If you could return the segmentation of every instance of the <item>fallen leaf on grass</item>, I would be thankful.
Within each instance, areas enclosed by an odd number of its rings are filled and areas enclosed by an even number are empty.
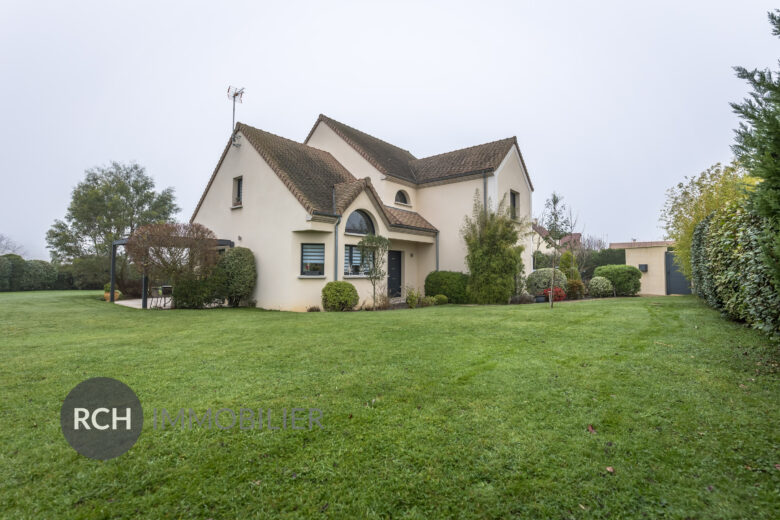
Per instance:
[[[251,482],[253,483],[252,484],[256,486],[260,486],[262,482],[261,480],[255,480]]]
[[[780,470],[780,464],[775,464],[774,466],[776,470]]]
[[[610,466],[608,466],[607,468],[606,466],[606,471],[610,473],[610,474],[614,474],[615,472],[614,468]]]
[[[579,504],[579,507],[584,510],[587,510],[587,507],[582,504]]]
[[[587,427],[587,431],[592,434],[595,434],[596,432],[596,431],[593,426],[589,424]]]

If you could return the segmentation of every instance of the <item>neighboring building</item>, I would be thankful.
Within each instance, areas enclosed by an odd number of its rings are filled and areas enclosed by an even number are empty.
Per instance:
[[[549,231],[544,227],[534,222],[531,226],[531,233],[532,253],[538,251],[544,254],[551,254],[553,249],[548,242]],[[581,241],[582,237],[581,233],[571,233],[561,238],[560,243],[562,250],[571,249],[578,249],[581,245]],[[536,270],[536,265],[533,265],[533,269]]]
[[[674,261],[673,241],[664,241],[642,242],[633,241],[624,243],[610,243],[610,249],[625,249],[626,259],[626,265],[632,265],[639,268],[642,273],[640,294],[645,295],[691,294],[690,286],[687,280],[679,271]]]
[[[252,250],[257,260],[258,280],[254,297],[261,308],[304,311],[307,306],[320,304],[322,287],[330,280],[348,280],[357,287],[361,302],[370,301],[370,284],[360,272],[357,245],[363,235],[373,232],[391,239],[387,285],[391,297],[401,297],[405,286],[422,289],[426,275],[435,269],[465,271],[466,248],[459,232],[465,216],[471,214],[475,192],[494,205],[505,196],[517,221],[530,220],[533,188],[515,137],[417,160],[412,153],[321,115],[302,144],[238,122],[190,220],[207,226],[220,236]],[[524,264],[530,267],[532,249],[530,237],[524,237]]]

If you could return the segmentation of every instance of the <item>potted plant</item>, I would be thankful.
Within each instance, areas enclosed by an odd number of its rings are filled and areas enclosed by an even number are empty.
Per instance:
[[[104,297],[105,301],[110,301],[110,283],[106,283],[104,286]],[[114,299],[115,301],[119,299],[121,295],[120,291],[115,289],[114,294]]]

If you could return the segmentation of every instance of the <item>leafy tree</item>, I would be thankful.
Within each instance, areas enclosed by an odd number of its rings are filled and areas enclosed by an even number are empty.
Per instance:
[[[86,171],[85,179],[74,188],[70,205],[63,220],[57,220],[47,233],[46,239],[53,259],[63,261],[91,255],[108,256],[113,241],[130,235],[140,226],[170,220],[179,209],[175,202],[172,188],[167,188],[158,193],[154,189],[154,181],[139,164],[123,164],[114,162],[108,167],[96,167]]]
[[[467,255],[466,259],[470,274],[468,285],[469,299],[475,303],[485,304],[496,303],[507,303],[516,289],[518,272],[522,271],[521,253],[524,247],[517,245],[520,236],[516,218],[513,219],[503,199],[496,209],[485,208],[477,191],[474,198],[472,217],[466,217],[461,233],[467,247]],[[521,226],[528,225],[521,221]]]
[[[2,269],[7,281],[2,284],[6,289],[8,291],[18,291],[22,290],[22,282],[26,265],[25,261],[21,256],[14,254],[7,254],[0,257],[5,260],[3,263]]]
[[[358,245],[360,253],[362,271],[367,277],[372,286],[372,298],[373,306],[376,307],[377,302],[376,295],[377,287],[385,278],[387,274],[385,270],[386,259],[390,246],[390,241],[386,238],[380,235],[369,234],[361,239]]]
[[[751,175],[761,179],[751,197],[757,214],[768,219],[770,223],[762,233],[761,243],[768,266],[776,283],[780,286],[780,81],[779,72],[774,73],[770,70],[749,70],[743,67],[735,67],[738,77],[747,81],[752,89],[751,95],[740,103],[731,103],[733,110],[742,120],[736,132],[735,144],[732,148],[736,155]],[[773,35],[780,36],[780,9],[768,13]]]
[[[54,285],[57,279],[57,268],[50,263],[42,260],[27,260],[25,264],[24,271],[20,281],[20,286],[21,290],[38,290],[51,289]]]
[[[691,280],[691,246],[696,225],[715,210],[734,200],[744,198],[748,187],[755,183],[755,179],[747,177],[744,170],[736,162],[724,167],[717,163],[698,175],[678,184],[666,191],[666,201],[660,219],[666,231],[667,237],[676,241],[675,260],[685,277]]]

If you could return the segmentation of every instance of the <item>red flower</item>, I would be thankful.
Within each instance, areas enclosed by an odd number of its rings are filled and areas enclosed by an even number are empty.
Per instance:
[[[556,286],[553,291],[553,298],[555,302],[561,301],[565,299],[566,295],[565,291],[561,288]],[[544,295],[549,302],[549,298],[550,288],[543,290]]]

